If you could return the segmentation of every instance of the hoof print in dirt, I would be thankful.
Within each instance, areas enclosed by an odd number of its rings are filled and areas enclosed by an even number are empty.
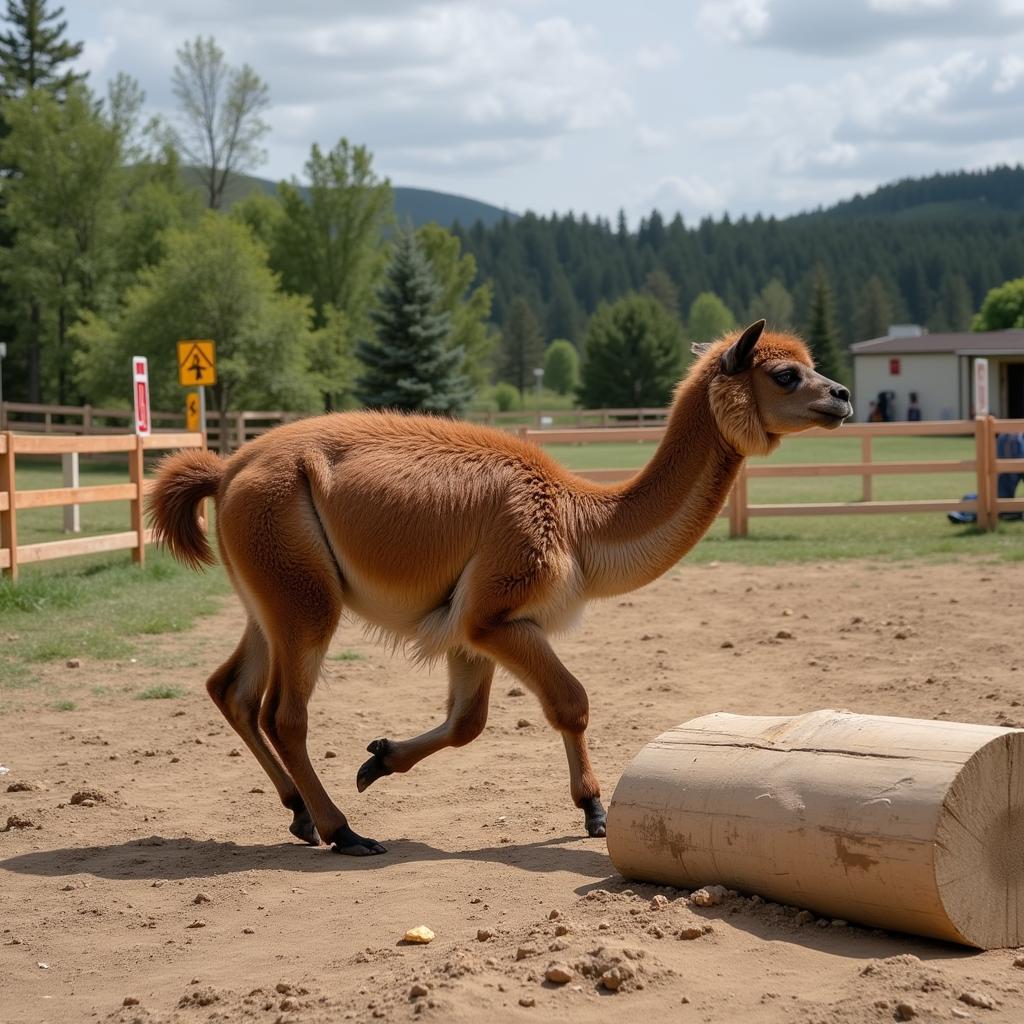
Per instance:
[[[367,749],[373,756],[360,767],[357,774],[357,788],[359,792],[365,791],[373,782],[382,777],[392,774],[393,770],[386,763],[385,759],[389,753],[390,743],[387,739],[378,739],[373,741],[368,745]]]
[[[336,831],[331,841],[334,852],[341,855],[362,857],[383,854],[387,852],[385,848],[375,840],[362,837],[346,826]]]

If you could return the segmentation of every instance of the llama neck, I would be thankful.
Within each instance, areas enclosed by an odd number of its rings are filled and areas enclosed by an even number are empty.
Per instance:
[[[712,524],[724,504],[743,458],[722,438],[712,413],[705,380],[699,376],[688,379],[676,396],[661,443],[645,469],[624,486],[606,491],[581,551],[586,571],[588,597],[609,596],[637,589],[663,574],[692,548]]]

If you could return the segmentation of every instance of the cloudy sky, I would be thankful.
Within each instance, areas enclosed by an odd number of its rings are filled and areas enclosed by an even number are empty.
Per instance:
[[[1024,142],[1024,0],[346,0],[63,0],[71,38],[85,40],[84,62],[95,86],[122,70],[140,79],[153,111],[174,116],[170,80],[177,46],[198,34],[215,36],[232,64],[249,63],[269,84],[273,103],[267,161],[258,173],[275,178],[300,176],[311,142],[330,147],[341,135],[372,148],[377,169],[394,183],[461,193],[512,209],[613,215],[623,207],[633,222],[653,207],[691,220],[704,214],[785,213],[824,204],[902,176],[1021,160]]]

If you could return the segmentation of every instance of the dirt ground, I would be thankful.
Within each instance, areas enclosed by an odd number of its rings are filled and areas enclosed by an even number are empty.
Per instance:
[[[582,815],[570,804],[562,744],[512,678],[498,680],[486,734],[465,749],[441,752],[407,775],[384,778],[360,796],[353,783],[368,740],[419,732],[442,714],[443,673],[418,669],[364,640],[357,626],[343,626],[332,649],[357,651],[363,660],[330,660],[312,706],[311,753],[318,769],[356,829],[385,843],[387,856],[353,860],[297,844],[271,786],[205,695],[204,678],[234,646],[243,622],[234,599],[190,635],[155,638],[135,664],[44,667],[43,680],[75,676],[83,695],[75,712],[50,711],[53,695],[45,685],[25,697],[31,713],[0,718],[0,825],[15,821],[0,837],[0,1021],[234,1022],[620,1020],[623,1016],[707,1022],[857,1022],[895,1019],[1024,1021],[1024,960],[1012,950],[983,953],[902,935],[796,919],[796,911],[740,895],[708,909],[691,905],[684,892],[625,881],[611,868],[603,840],[582,838]],[[593,754],[607,801],[625,764],[649,739],[676,724],[706,712],[793,713],[825,707],[1006,725],[1024,724],[1020,565],[962,562],[942,565],[682,566],[640,593],[593,607],[582,630],[557,646],[591,693]],[[182,685],[188,695],[172,700],[89,698],[91,687],[113,683]],[[403,945],[405,930],[423,923],[437,934],[430,945]],[[618,965],[626,982],[614,995],[599,983],[598,973]],[[544,981],[552,960],[574,970],[568,985]]]

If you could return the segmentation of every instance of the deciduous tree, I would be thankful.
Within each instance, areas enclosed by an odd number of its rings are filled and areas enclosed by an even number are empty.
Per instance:
[[[687,335],[693,342],[710,342],[735,327],[735,317],[719,296],[712,292],[703,292],[696,297],[690,307],[687,323]]]
[[[544,383],[547,388],[561,395],[565,395],[574,392],[580,383],[579,358],[575,346],[568,340],[560,339],[552,342],[547,348],[544,364]]]
[[[517,387],[521,399],[534,380],[534,369],[542,367],[544,356],[544,343],[539,324],[528,302],[521,296],[514,300],[506,318],[501,340],[499,374],[500,379]]]

